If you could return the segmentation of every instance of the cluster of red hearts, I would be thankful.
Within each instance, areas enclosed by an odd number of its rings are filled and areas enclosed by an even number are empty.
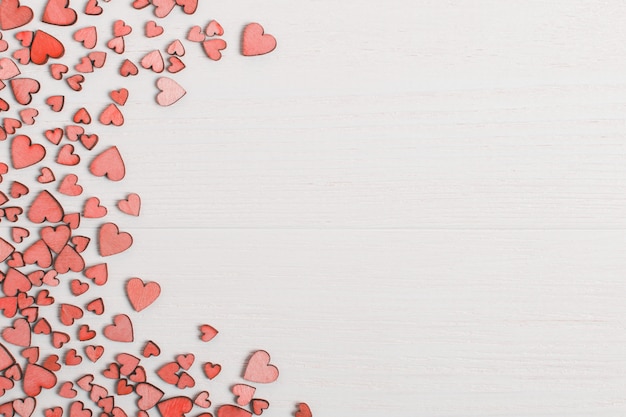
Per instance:
[[[126,175],[125,163],[117,146],[99,146],[99,135],[92,130],[91,112],[81,104],[79,93],[90,74],[108,64],[117,66],[121,81],[145,71],[177,73],[184,69],[185,44],[179,38],[165,46],[169,66],[159,48],[149,52],[136,63],[124,58],[126,38],[133,29],[120,19],[107,29],[90,26],[73,29],[74,48],[85,48],[86,54],[72,69],[60,61],[68,46],[44,30],[46,24],[60,27],[76,25],[80,14],[65,0],[47,0],[41,14],[42,29],[30,30],[23,28],[36,18],[32,9],[18,0],[0,0],[0,65],[0,89],[12,93],[0,98],[0,112],[14,111],[14,117],[4,117],[0,126],[0,140],[9,145],[6,160],[0,162],[0,182],[8,186],[0,191],[0,284],[0,311],[7,321],[0,334],[0,398],[7,399],[0,406],[3,417],[30,417],[37,408],[37,399],[43,393],[58,399],[59,405],[41,407],[45,417],[92,417],[150,417],[212,417],[209,391],[195,387],[219,377],[222,366],[207,361],[199,365],[200,375],[193,376],[192,365],[197,362],[194,353],[173,354],[168,362],[160,362],[161,350],[154,340],[135,340],[132,315],[113,311],[103,328],[97,329],[92,319],[105,315],[106,301],[97,290],[108,283],[108,260],[133,246],[132,236],[104,218],[111,212],[97,196],[87,196],[75,169],[84,161],[88,172],[102,181],[120,182]],[[230,386],[233,404],[223,404],[213,407],[217,417],[249,417],[262,414],[269,406],[268,400],[256,397],[257,385],[275,382],[279,373],[266,351],[254,351],[243,366],[243,381]],[[45,126],[35,138],[18,131],[35,123],[40,111],[31,105],[34,96],[50,84],[22,76],[23,65],[48,65],[52,83],[64,81],[75,93],[71,96],[49,95],[44,100],[53,112],[63,113],[69,102],[72,107],[65,126]],[[201,44],[209,60],[219,60],[227,43],[220,38],[225,30],[213,19],[204,27],[192,26],[184,40]],[[159,284],[132,277],[126,282],[124,295],[133,311],[140,312],[156,302],[161,292]],[[256,22],[243,28],[241,50],[243,56],[258,56],[274,51],[277,41]],[[194,14],[198,0],[134,0],[133,9],[152,8],[155,17],[163,18],[179,7],[182,14]],[[111,89],[110,103],[100,110],[98,121],[104,125],[121,126],[125,121],[121,110],[130,96],[127,88]],[[186,90],[171,78],[161,76],[157,81],[156,103],[167,107],[182,98]],[[123,193],[114,208],[129,219],[140,214],[141,200],[136,193]],[[165,30],[153,20],[146,21],[143,32],[147,38],[159,38]],[[219,332],[209,324],[199,324],[199,339],[209,343]],[[87,0],[81,13],[94,16],[104,13],[97,0]],[[312,417],[311,411],[306,403],[296,403],[295,417]],[[103,50],[97,50],[99,30],[113,31]],[[82,210],[67,210],[66,199],[80,199]],[[54,290],[68,285],[70,297]],[[111,362],[102,360],[105,350],[116,359]],[[121,398],[134,398],[132,411]],[[98,247],[92,256],[87,249],[90,245]],[[154,370],[156,377],[149,379],[147,370]],[[81,222],[93,226],[81,229]],[[165,393],[176,389],[177,395]]]

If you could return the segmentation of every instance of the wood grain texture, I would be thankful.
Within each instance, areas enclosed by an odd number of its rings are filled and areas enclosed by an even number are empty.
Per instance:
[[[122,294],[123,279],[133,276],[161,283],[162,297],[145,312],[145,325],[137,326],[137,341],[162,333],[162,351],[179,352],[204,347],[194,331],[200,323],[210,323],[221,331],[206,352],[215,363],[241,364],[253,350],[266,349],[281,372],[277,382],[257,393],[271,402],[267,416],[291,415],[295,401],[308,401],[315,416],[545,417],[566,416],[620,417],[626,414],[625,304],[626,240],[626,4],[620,1],[579,0],[537,1],[355,1],[256,2],[248,1],[203,3],[194,20],[178,14],[163,21],[166,32],[185,33],[189,26],[217,19],[223,26],[228,47],[219,63],[208,61],[200,47],[187,49],[185,71],[173,77],[188,90],[186,96],[168,109],[144,103],[154,100],[156,75],[137,79],[124,110],[124,128],[107,127],[106,143],[120,147],[128,166],[123,190],[86,176],[84,186],[103,186],[102,204],[111,208],[130,191],[142,195],[141,217],[112,219],[136,239],[132,249],[117,258],[110,274],[122,278],[111,294]],[[278,50],[264,57],[244,58],[237,51],[241,27],[255,20],[278,39]],[[223,367],[221,381],[241,382],[241,368]],[[210,391],[213,403],[231,402],[232,396],[225,387]],[[140,57],[155,46],[128,43],[129,55]],[[109,92],[88,86],[93,106]],[[131,15],[124,19],[139,30],[144,21]]]

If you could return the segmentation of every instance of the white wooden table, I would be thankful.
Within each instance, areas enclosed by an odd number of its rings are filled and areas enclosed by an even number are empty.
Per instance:
[[[113,274],[159,281],[164,291],[158,303],[148,311],[139,338],[157,334],[168,352],[204,349],[224,365],[223,380],[240,381],[238,367],[252,350],[267,349],[282,372],[278,381],[259,392],[272,404],[266,416],[291,416],[295,401],[309,402],[315,416],[535,417],[548,416],[626,416],[626,122],[626,3],[619,1],[457,1],[259,1],[205,2],[193,18],[174,13],[160,23],[175,34],[184,34],[189,26],[219,20],[229,46],[220,62],[210,62],[199,48],[188,48],[185,71],[177,78],[188,94],[171,109],[153,105],[155,76],[137,79],[125,110],[125,127],[103,129],[126,157],[128,174],[122,189],[112,184],[105,204],[112,204],[124,190],[140,193],[143,202],[140,220],[118,220],[136,239],[132,250],[116,258]],[[261,22],[278,40],[278,50],[264,57],[244,58],[237,51],[241,27],[251,21]],[[207,348],[198,341],[194,326],[205,321],[220,329],[220,336]],[[218,402],[232,401],[223,383],[210,394]],[[140,28],[147,15],[131,12],[124,20]],[[94,103],[106,101],[106,87],[92,86]],[[149,47],[136,46],[129,54],[143,55]],[[111,6],[127,11],[127,3]]]

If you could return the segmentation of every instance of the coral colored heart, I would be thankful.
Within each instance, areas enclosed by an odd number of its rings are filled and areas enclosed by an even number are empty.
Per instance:
[[[0,58],[0,80],[7,80],[13,78],[17,76],[21,73],[14,61],[9,58]]]
[[[252,413],[244,409],[231,405],[222,405],[217,412],[217,417],[251,417]]]
[[[33,10],[26,6],[21,6],[19,0],[3,0],[0,4],[0,29],[5,30],[14,29],[25,25],[33,19]]]
[[[123,115],[119,109],[115,104],[111,103],[104,109],[99,118],[99,120],[102,124],[107,125],[113,124],[115,126],[119,126],[123,125],[124,121]]]
[[[31,45],[30,46],[30,59],[34,64],[42,65],[46,63],[49,58],[57,59],[63,56],[65,52],[65,49],[63,45],[59,40],[45,32],[40,30],[36,31]]]
[[[260,350],[253,353],[249,359],[247,366],[244,372],[243,378],[251,382],[264,383],[270,383],[275,381],[278,377],[279,373],[278,368],[270,364],[270,356],[266,351]]]
[[[75,23],[77,19],[77,15],[75,11],[69,7],[69,0],[49,0],[44,10],[42,21],[51,24],[61,26],[69,26]]]
[[[213,326],[206,324],[200,326],[201,338],[202,342],[208,342],[214,338],[218,333],[218,329],[217,331]]]
[[[15,169],[21,169],[35,164],[41,161],[45,157],[46,153],[45,148],[39,144],[33,144],[28,136],[22,135],[18,135],[13,138],[11,146],[11,152],[12,164]]]
[[[134,338],[132,323],[129,317],[123,314],[119,314],[113,317],[113,324],[109,325],[104,328],[104,336],[113,341],[124,342],[132,342]]]
[[[186,413],[190,412],[193,406],[193,402],[189,398],[181,396],[173,397],[162,401],[157,404],[157,407],[162,417],[184,417]]]
[[[177,83],[173,80],[166,77],[162,77],[157,80],[156,86],[161,92],[157,94],[156,99],[157,103],[162,106],[169,106],[173,104],[182,98],[187,92]]]
[[[127,89],[125,88],[120,88],[122,89],[112,91],[110,94],[111,99],[121,106],[124,106],[128,98],[129,93]]]
[[[255,415],[261,415],[265,409],[269,408],[269,402],[263,399],[253,399],[251,403],[251,407]]]
[[[90,26],[78,30],[74,33],[73,38],[75,40],[82,43],[84,47],[88,49],[92,49],[96,46],[97,40],[97,30],[95,26]]]
[[[231,389],[232,393],[236,396],[236,403],[242,407],[248,405],[251,401],[257,388],[244,384],[235,384]]]
[[[130,193],[125,200],[120,200],[117,205],[120,211],[126,214],[134,216],[139,216],[141,204],[140,196],[134,193]]]
[[[120,232],[117,226],[113,223],[108,222],[101,226],[99,233],[99,252],[101,256],[109,256],[117,254],[127,250],[132,244],[132,236],[125,232]]]
[[[145,283],[139,278],[131,278],[126,285],[126,290],[127,296],[133,308],[138,312],[143,310],[153,303],[160,295],[161,289],[158,283],[152,282]]]
[[[25,394],[31,397],[35,397],[41,393],[42,389],[50,389],[56,385],[57,379],[54,373],[38,365],[28,363],[25,369],[23,379],[23,390]]]
[[[135,389],[140,398],[137,401],[137,405],[140,410],[147,410],[153,407],[160,401],[164,394],[165,393],[153,385],[148,383],[138,383]]]
[[[276,39],[271,35],[265,34],[262,26],[257,23],[250,23],[244,28],[242,38],[242,54],[245,56],[254,56],[263,55],[273,51],[277,45]]]
[[[113,181],[119,181],[125,177],[125,166],[121,156],[117,147],[112,146],[97,156],[90,164],[89,169],[92,174],[96,176],[104,176]]]
[[[221,51],[225,49],[227,46],[226,42],[221,39],[210,39],[202,42],[203,48],[207,56],[212,60],[216,61],[220,60],[222,56]]]
[[[221,365],[217,364],[214,364],[210,362],[207,362],[203,367],[204,372],[208,379],[212,380],[213,379],[221,372]]]
[[[305,403],[300,403],[297,405],[298,409],[295,413],[295,417],[312,417],[312,413],[309,406]]]

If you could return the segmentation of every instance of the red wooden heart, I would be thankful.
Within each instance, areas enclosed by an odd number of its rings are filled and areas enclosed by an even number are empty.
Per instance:
[[[35,398],[29,397],[23,399],[17,399],[13,401],[13,408],[18,415],[22,417],[30,417],[34,411],[36,403]]]
[[[295,417],[312,417],[312,413],[309,406],[305,403],[300,403],[298,404],[297,405],[298,409],[295,413]]]
[[[130,61],[130,60],[126,59],[122,64],[119,71],[121,76],[126,77],[130,76],[131,75],[133,76],[138,74],[138,69],[135,64]]]
[[[209,399],[209,393],[206,391],[201,391],[196,397],[194,400],[194,404],[202,408],[208,408],[211,406],[211,402]]]
[[[56,96],[51,96],[46,99],[46,103],[50,106],[51,110],[55,112],[59,112],[63,109],[64,103],[64,96],[58,95],[54,95]]]
[[[42,65],[46,63],[49,58],[57,59],[63,56],[65,52],[64,46],[59,40],[45,32],[40,30],[36,31],[31,45],[30,46],[30,59],[34,64]]]
[[[85,265],[84,260],[72,246],[66,245],[62,250],[57,257],[54,262],[54,267],[57,272],[62,274],[70,271],[76,272],[80,272],[84,269]]]
[[[100,218],[104,217],[107,213],[106,207],[100,205],[100,200],[96,197],[91,197],[86,200],[83,211],[83,217],[88,218]]]
[[[69,7],[69,0],[49,0],[44,10],[42,21],[51,24],[61,26],[69,26],[75,23],[77,19],[77,15],[75,11]]]
[[[121,353],[116,356],[116,359],[120,366],[120,373],[123,375],[128,376],[136,369],[140,362],[140,359],[134,356],[127,353]]]
[[[270,364],[270,356],[266,351],[260,350],[253,353],[249,359],[247,366],[244,372],[243,378],[251,382],[264,383],[270,383],[276,380],[279,374],[278,368]]]
[[[111,91],[110,95],[111,99],[121,106],[124,106],[128,98],[129,93],[127,89],[126,88],[122,88],[120,89]]]
[[[132,32],[132,28],[133,27],[127,26],[123,20],[117,20],[114,22],[113,29],[113,35],[116,37],[122,37],[128,35]]]
[[[74,33],[73,38],[75,40],[82,43],[84,47],[88,49],[92,49],[96,46],[97,42],[97,30],[95,26],[90,26],[78,30]]]
[[[93,149],[98,142],[98,135],[94,134],[88,135],[83,133],[80,137],[80,141],[86,149],[90,150]]]
[[[78,335],[78,339],[81,341],[85,341],[93,339],[96,335],[96,331],[90,330],[89,326],[86,324],[84,324],[79,327]]]
[[[183,354],[179,355],[176,357],[176,361],[183,369],[188,370],[194,362],[195,358],[195,356],[191,353],[187,354]]]
[[[84,76],[79,74],[74,75],[67,78],[66,79],[67,84],[75,91],[81,91],[82,89],[82,84],[84,81]]]
[[[207,362],[203,367],[204,372],[208,379],[212,380],[214,378],[221,372],[221,365],[217,364],[214,364],[210,362]]]
[[[168,15],[175,6],[176,5],[175,0],[152,0],[152,3],[155,7],[154,13],[156,17],[162,18]]]
[[[224,30],[222,26],[216,21],[215,20],[211,20],[205,29],[205,34],[210,37],[217,36],[221,36],[224,34]]]
[[[125,167],[121,156],[117,147],[113,146],[98,155],[90,164],[89,169],[92,174],[96,176],[104,176],[113,181],[118,181],[124,178],[125,174]]]
[[[136,193],[132,193],[128,195],[127,200],[120,200],[117,205],[120,210],[124,213],[134,216],[139,216],[141,201],[139,195],[135,194]]]
[[[108,277],[108,271],[106,263],[102,263],[90,267],[85,270],[85,276],[93,280],[95,284],[100,286],[106,284]]]
[[[52,223],[60,222],[64,215],[62,207],[58,201],[47,191],[43,189],[35,199],[31,205],[27,215],[30,221],[37,223],[41,223],[47,220]]]
[[[116,387],[116,393],[119,395],[127,395],[133,392],[133,386],[128,384],[128,381],[125,379],[120,379],[117,384]]]
[[[70,144],[64,144],[59,150],[57,157],[56,162],[62,165],[73,166],[77,165],[80,161],[80,157],[74,153],[74,146]]]
[[[179,72],[185,68],[185,64],[177,57],[176,56],[172,56],[168,58],[169,63],[170,63],[167,68],[167,71],[171,73],[175,73]]]
[[[187,40],[194,42],[203,42],[206,38],[205,34],[203,32],[201,27],[199,26],[192,26],[189,31],[187,35]]]
[[[83,73],[89,73],[93,72],[93,65],[91,61],[87,56],[81,58],[81,62],[74,67],[76,71]],[[75,121],[75,123],[79,123],[77,122]]]
[[[83,317],[83,311],[79,307],[69,304],[60,304],[59,309],[59,316],[61,323],[67,326],[71,326],[75,320]]]
[[[163,58],[159,50],[153,50],[147,54],[141,59],[140,63],[142,67],[146,69],[150,69],[157,73],[161,73],[164,69],[164,63]]]
[[[60,407],[52,407],[54,408],[45,409],[44,414],[45,417],[62,417],[63,409]]]
[[[189,398],[181,396],[177,396],[179,397],[174,397],[161,401],[156,405],[162,417],[185,417],[186,413],[190,412],[193,406],[193,402]]]
[[[112,124],[116,126],[120,126],[124,124],[124,119],[123,115],[119,109],[115,104],[111,103],[104,109],[99,118],[99,120],[102,124],[107,125]]]
[[[71,403],[69,411],[69,417],[90,417],[93,415],[92,414],[91,410],[84,408],[84,404],[80,401],[75,401]]]
[[[56,253],[60,252],[70,239],[71,231],[69,227],[65,225],[60,225],[56,227],[46,226],[40,230],[40,235],[43,240],[48,246],[52,250]]]
[[[42,240],[38,240],[25,250],[23,254],[24,261],[27,265],[31,265],[36,263],[39,267],[44,268],[49,268],[52,264],[52,257],[50,252],[46,244]]]
[[[185,52],[185,49],[183,45],[180,40],[176,39],[169,45],[167,49],[167,53],[171,55],[184,56]]]
[[[81,363],[82,361],[82,357],[78,355],[75,349],[69,349],[66,353],[64,360],[65,364],[68,366],[75,366]]]
[[[245,56],[254,56],[266,54],[273,51],[276,47],[277,43],[274,36],[264,33],[263,27],[257,23],[250,23],[244,28],[242,38],[242,54]]]
[[[98,1],[96,0],[88,0],[84,10],[85,14],[90,15],[100,15],[102,12],[102,8],[98,5]]]
[[[174,385],[179,381],[179,377],[176,373],[180,370],[180,366],[175,362],[170,362],[160,367],[156,374],[165,382],[169,384]]]
[[[209,342],[211,340],[218,334],[218,330],[216,330],[213,326],[206,324],[204,324],[199,327],[201,334],[201,340],[205,342]]]
[[[27,125],[33,125],[35,122],[35,117],[37,117],[39,113],[37,109],[31,108],[20,110],[19,115],[23,123]]]
[[[35,397],[41,393],[42,389],[50,389],[56,385],[57,379],[54,373],[38,365],[29,363],[26,366],[23,379],[23,390],[25,394],[31,397]]]
[[[160,295],[161,289],[158,283],[152,282],[145,283],[139,278],[130,278],[126,285],[126,290],[127,296],[133,308],[139,312],[151,305],[158,297]],[[190,362],[194,362],[192,358]]]
[[[225,41],[221,39],[210,39],[202,42],[203,48],[207,56],[211,59],[215,61],[220,60],[222,56],[221,51],[225,49],[227,45]]]
[[[251,401],[257,388],[244,384],[235,384],[231,389],[232,393],[236,396],[236,403],[242,407],[248,405]]]
[[[188,373],[184,372],[182,372],[179,377],[179,379],[176,385],[179,389],[181,389],[190,388],[195,386],[195,381]]]
[[[182,98],[187,92],[177,83],[173,80],[166,77],[162,77],[157,80],[157,86],[161,92],[157,94],[156,100],[159,105],[164,106],[168,106],[173,104]]]
[[[76,397],[77,393],[77,391],[73,389],[73,383],[70,381],[65,381],[61,386],[58,391],[58,393],[61,397],[68,398],[72,398]]]
[[[191,14],[195,13],[196,10],[198,5],[198,0],[176,0],[176,4],[182,7],[184,12],[187,14]]]
[[[142,355],[147,358],[153,356],[159,356],[160,354],[160,348],[152,341],[148,341],[145,346],[142,352]]]
[[[244,409],[231,405],[222,405],[217,412],[217,417],[251,417],[252,413]]]
[[[134,388],[139,397],[137,401],[137,405],[140,410],[147,410],[153,407],[160,401],[164,394],[162,391],[153,385],[148,383],[140,383]]]
[[[28,105],[32,100],[32,95],[36,93],[40,90],[40,85],[38,81],[34,79],[28,78],[15,78],[10,81],[10,83],[15,100],[20,104],[24,105]]]
[[[114,316],[113,321],[114,324],[109,325],[104,328],[104,336],[113,341],[124,342],[132,342],[134,338],[133,333],[132,323],[129,317],[123,314],[119,314]]]
[[[99,229],[99,252],[101,256],[111,256],[122,252],[128,249],[132,244],[132,236],[125,232],[120,232],[117,226],[113,223],[106,223]]]
[[[122,54],[125,50],[125,42],[123,37],[115,37],[113,38],[107,42],[107,47],[119,54]]]
[[[77,180],[78,182],[78,177],[74,174],[69,174],[65,177],[64,177],[60,184],[59,183],[58,191],[62,194],[70,196],[77,196],[82,194],[83,190],[82,186],[78,185]]]
[[[252,410],[255,415],[261,415],[265,409],[269,408],[269,402],[263,399],[253,399],[251,403]]]
[[[15,359],[9,351],[4,345],[0,343],[0,370],[4,370],[8,368],[14,364],[15,363]]]
[[[17,76],[21,74],[19,69],[13,60],[5,57],[0,59],[0,80],[8,80]]]
[[[145,33],[146,37],[150,38],[160,36],[164,31],[163,27],[156,24],[156,22],[151,20],[146,23],[145,28]]]
[[[25,25],[33,19],[33,12],[29,7],[20,5],[19,0],[3,0],[0,4],[0,29],[5,30],[14,29]]]
[[[104,351],[104,346],[90,345],[85,347],[85,353],[88,358],[94,363],[103,355]]]

